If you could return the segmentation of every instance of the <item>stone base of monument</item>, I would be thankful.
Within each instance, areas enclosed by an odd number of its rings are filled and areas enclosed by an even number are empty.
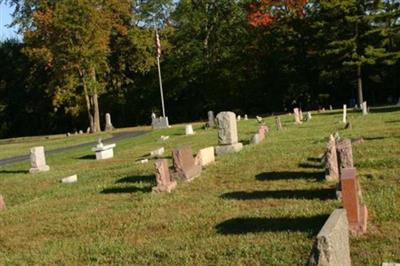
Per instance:
[[[171,127],[169,125],[168,117],[160,117],[158,118],[152,118],[152,128],[155,129],[160,129],[167,128]]]
[[[152,188],[152,192],[155,193],[161,193],[165,192],[169,193],[176,188],[177,184],[177,182],[176,181],[172,181],[167,185],[158,185]]]
[[[215,149],[216,155],[221,155],[225,154],[234,153],[241,151],[243,147],[243,144],[241,143],[237,143],[235,144],[228,145],[224,145],[216,146]]]
[[[96,160],[101,160],[113,158],[113,148],[117,147],[116,146],[116,144],[111,144],[109,145],[105,145],[101,147],[98,147],[92,148],[92,152],[93,150],[96,154]]]
[[[45,166],[41,166],[37,168],[30,168],[29,173],[34,174],[34,173],[45,172],[50,170],[50,167],[47,165],[43,165]]]

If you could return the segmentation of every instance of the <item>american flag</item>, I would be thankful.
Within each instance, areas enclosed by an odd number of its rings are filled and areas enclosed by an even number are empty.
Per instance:
[[[161,56],[161,47],[159,35],[157,30],[156,29],[156,34],[155,38],[156,44],[156,54],[158,58]]]

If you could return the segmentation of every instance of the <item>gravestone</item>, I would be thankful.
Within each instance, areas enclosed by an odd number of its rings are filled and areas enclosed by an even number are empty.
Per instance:
[[[276,127],[278,131],[280,131],[284,128],[282,128],[282,124],[279,116],[276,116],[275,119]]]
[[[295,124],[301,124],[302,122],[301,123],[299,108],[294,108],[293,110],[295,122]]]
[[[261,143],[263,139],[261,135],[258,133],[256,134],[254,134],[251,139],[250,142],[252,144],[257,144]]]
[[[340,180],[341,188],[341,192],[343,207],[346,209],[348,222],[349,223],[350,231],[355,234],[361,234],[365,233],[367,229],[368,211],[366,206],[360,202],[360,190],[359,185],[356,174],[356,168],[346,168],[341,170]]]
[[[69,176],[61,179],[61,182],[67,184],[76,183],[78,179],[77,180],[77,175],[71,175],[73,176]]]
[[[259,131],[257,131],[261,138],[261,141],[264,140],[266,135],[269,131],[269,130],[267,126],[263,125],[264,126],[260,126],[258,130]]]
[[[30,153],[31,167],[29,171],[31,173],[35,173],[49,171],[50,169],[51,168],[47,165],[46,164],[44,148],[43,146],[39,146],[37,147],[31,148]]]
[[[239,114],[237,117],[237,121],[241,121],[241,116]]]
[[[342,120],[345,125],[347,122],[347,106],[345,103],[343,106],[343,120]]]
[[[349,227],[345,209],[336,209],[329,217],[318,234],[310,257],[309,264],[311,266],[351,266],[350,248],[349,239]]]
[[[195,133],[193,130],[193,128],[191,124],[187,125],[186,124],[185,131],[185,135],[194,135]]]
[[[0,211],[3,210],[7,209],[6,208],[6,205],[4,199],[2,195],[0,195]]]
[[[151,117],[152,119],[152,128],[154,129],[158,129],[169,128],[169,124],[168,117],[161,117],[157,118],[153,112]]]
[[[256,119],[258,123],[262,123],[263,122],[263,118],[259,116],[256,116]]]
[[[150,154],[151,157],[161,157],[165,151],[164,147],[161,147],[161,148],[151,151]]]
[[[363,115],[367,115],[368,114],[368,110],[367,103],[365,100],[362,104],[362,109]]]
[[[89,126],[86,131],[87,135],[88,134],[91,132],[91,128]]]
[[[81,130],[79,130],[79,134],[82,135],[83,135],[83,131]]]
[[[210,147],[199,150],[199,151],[196,156],[195,160],[195,164],[203,167],[213,163],[215,162],[215,152],[214,147]]]
[[[330,111],[334,110],[333,109],[332,105],[329,105],[329,106]]]
[[[307,121],[310,121],[312,119],[312,115],[311,112],[307,112]]]
[[[113,158],[114,152],[113,154],[113,150],[116,146],[116,144],[112,144],[106,145],[103,144],[101,139],[98,139],[98,144],[94,147],[92,149],[93,153],[94,151],[96,155],[96,160],[103,160]]]
[[[327,149],[325,155],[325,166],[326,170],[325,175],[325,179],[329,181],[335,181],[339,179],[339,166],[337,156],[336,142],[334,137],[332,136],[334,135],[330,135],[329,141],[327,145]]]
[[[222,112],[217,115],[218,133],[218,144],[219,144],[216,148],[216,154],[219,155],[230,153],[238,152],[243,148],[243,144],[238,142],[238,137],[237,126],[236,115],[232,112]]]
[[[215,119],[213,111],[208,111],[208,126],[211,128],[215,128]]]
[[[202,169],[201,165],[196,165],[193,157],[192,150],[190,146],[184,146],[182,147],[177,149],[173,149],[172,152],[173,162],[175,170],[177,175],[187,181],[190,181],[197,177],[201,175],[201,171]]]
[[[341,139],[336,141],[336,146],[338,158],[339,169],[348,168],[353,168],[354,166],[353,162],[352,147],[351,140],[349,139]]]
[[[175,189],[177,184],[176,181],[172,181],[171,178],[168,166],[168,163],[166,159],[160,159],[162,160],[157,160],[155,163],[155,171],[156,181],[157,185],[151,189],[155,193],[160,193],[165,192],[169,193],[174,189]]]
[[[248,120],[248,115],[246,114],[245,113],[244,120]]]
[[[113,130],[114,128],[111,121],[111,115],[108,113],[105,114],[105,119],[106,123],[105,130],[108,131]]]

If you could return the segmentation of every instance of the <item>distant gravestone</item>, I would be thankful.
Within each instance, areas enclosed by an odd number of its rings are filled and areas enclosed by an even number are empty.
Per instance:
[[[210,128],[214,128],[215,126],[215,119],[213,111],[208,111],[208,125]]]
[[[47,165],[46,164],[44,148],[43,146],[41,146],[37,147],[31,148],[30,153],[31,167],[29,171],[31,173],[36,173],[40,172],[49,171],[50,169],[51,168]]]
[[[67,184],[76,183],[78,179],[77,176],[78,175],[71,175],[73,176],[69,176],[61,179],[61,182]]]
[[[214,147],[209,147],[199,150],[199,151],[196,156],[195,161],[196,164],[202,166],[202,167],[206,166],[215,162],[215,152]]]
[[[279,116],[276,116],[275,119],[276,127],[278,131],[280,131],[284,128],[282,128],[282,124]]]
[[[193,157],[192,150],[190,146],[183,146],[183,147],[176,149],[173,150],[172,153],[174,167],[177,174],[180,177],[187,181],[190,181],[197,177],[201,175],[202,168],[201,165],[196,165]]]
[[[157,160],[155,163],[155,167],[156,183],[157,183],[156,187],[153,187],[152,190],[154,193],[158,193],[165,192],[169,193],[174,189],[175,189],[177,184],[176,181],[172,181],[171,178],[168,166],[168,163],[166,159],[160,159],[162,160]]]
[[[112,144],[106,145],[103,144],[101,139],[98,139],[98,144],[94,147],[92,149],[93,152],[95,152],[96,158],[96,160],[103,160],[113,158],[114,155],[113,150],[116,146],[116,144]]]
[[[4,199],[2,195],[0,195],[0,211],[3,210],[7,209],[6,208],[6,205]]]
[[[295,124],[299,124],[303,123],[301,121],[299,108],[294,108],[293,110],[295,122]]]
[[[339,168],[337,156],[336,143],[335,138],[331,134],[330,136],[325,155],[325,166],[326,170],[325,175],[325,179],[329,181],[335,181],[339,179]]]
[[[262,142],[262,136],[258,133],[257,133],[253,135],[250,141],[251,144],[258,144]]]
[[[312,115],[311,112],[307,112],[307,121],[310,121],[312,119]]]
[[[362,104],[362,109],[363,115],[367,115],[368,114],[368,110],[367,103],[365,100]]]
[[[91,132],[91,128],[89,126],[86,131],[87,135],[88,134]]]
[[[82,135],[83,133],[83,131],[81,130],[79,130],[79,134]]]
[[[105,114],[105,119],[106,123],[105,130],[108,131],[113,130],[114,128],[111,121],[111,115],[108,113]]]
[[[346,215],[346,210],[342,209],[336,209],[329,217],[318,234],[309,260],[309,266],[351,266],[350,248],[349,239],[349,227]]]
[[[248,115],[246,114],[245,113],[244,120],[248,120]]]
[[[345,125],[347,122],[347,106],[345,103],[343,106],[343,120],[342,120]]]
[[[258,123],[262,123],[263,122],[263,118],[259,116],[256,116],[256,118]]]
[[[219,146],[216,147],[216,154],[219,155],[230,153],[238,152],[243,148],[243,144],[238,142],[237,122],[235,113],[231,112],[222,112],[217,115],[218,133],[218,142]]]
[[[241,121],[241,116],[239,114],[237,117],[237,121]]]
[[[329,106],[330,111],[334,110],[333,109],[332,105],[329,105]]]
[[[157,118],[153,112],[151,116],[152,120],[152,128],[155,129],[160,129],[167,128],[171,127],[169,125],[168,117],[161,117]]]
[[[161,148],[151,151],[150,154],[151,157],[160,157],[164,154],[165,150],[164,147],[161,147]]]
[[[185,135],[194,135],[195,133],[193,130],[193,128],[191,124],[187,125],[186,124],[185,131]]]

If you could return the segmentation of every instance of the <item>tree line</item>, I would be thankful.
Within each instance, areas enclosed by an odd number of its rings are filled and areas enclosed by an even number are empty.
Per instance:
[[[330,106],[338,107],[345,103],[356,104],[366,100],[371,104],[395,103],[400,95],[400,62],[400,0],[323,0],[319,1],[269,0],[250,1],[246,0],[72,0],[55,1],[48,0],[0,0],[14,7],[13,23],[20,31],[21,39],[2,40],[0,44],[0,137],[5,137],[69,132],[90,127],[91,132],[99,132],[104,126],[104,113],[111,113],[115,127],[149,124],[151,112],[161,115],[161,108],[156,59],[155,28],[159,31],[162,51],[161,66],[167,115],[172,123],[204,119],[208,110],[231,110],[239,114],[257,115],[291,110],[292,106],[299,106],[306,110]]]

